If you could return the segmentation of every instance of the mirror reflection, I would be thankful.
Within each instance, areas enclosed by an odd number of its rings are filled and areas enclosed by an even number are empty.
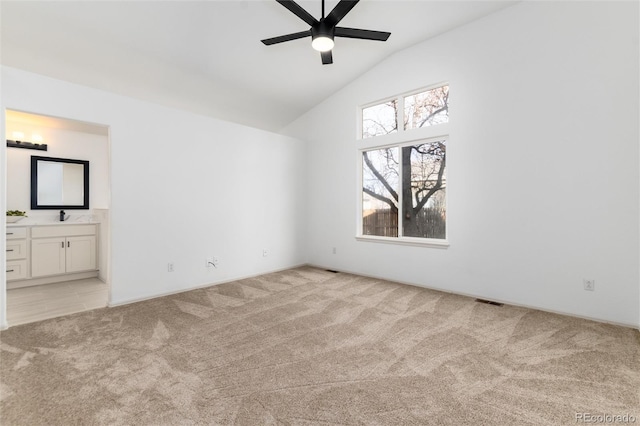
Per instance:
[[[84,197],[83,174],[84,166],[80,164],[69,164],[46,161],[38,161],[38,203],[41,205],[53,206],[51,205],[82,205]]]
[[[31,195],[32,209],[89,209],[89,161],[32,156],[32,182]]]

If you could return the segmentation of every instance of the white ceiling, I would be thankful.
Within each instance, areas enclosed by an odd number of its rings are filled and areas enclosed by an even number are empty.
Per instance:
[[[387,43],[339,38],[333,51],[334,64],[322,66],[319,54],[310,47],[310,38],[264,47],[260,39],[307,30],[306,24],[274,0],[188,1],[85,1],[0,1],[1,64],[33,72],[263,129],[277,131],[393,53],[511,5],[514,1],[493,1],[363,0],[345,17],[340,26],[392,32]],[[320,0],[298,2],[315,17],[320,15]],[[327,13],[337,4],[337,0],[326,0]]]

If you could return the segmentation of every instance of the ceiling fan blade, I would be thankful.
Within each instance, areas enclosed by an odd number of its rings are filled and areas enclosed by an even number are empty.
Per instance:
[[[330,49],[329,51],[323,52],[321,52],[322,63],[325,65],[328,64],[332,64],[333,62],[332,56],[332,52]]]
[[[334,35],[338,37],[352,38],[369,40],[386,41],[392,33],[378,31],[359,29],[339,27],[336,26]]]
[[[271,45],[275,44],[294,40],[306,37],[311,36],[311,30],[295,33],[280,36],[261,40],[263,44],[267,45]]]
[[[292,0],[275,0],[279,3],[285,7],[309,25],[312,26],[318,23],[316,19],[300,6]]]
[[[360,0],[341,0],[334,8],[326,18],[325,22],[328,26],[333,27],[339,23],[345,16]]]

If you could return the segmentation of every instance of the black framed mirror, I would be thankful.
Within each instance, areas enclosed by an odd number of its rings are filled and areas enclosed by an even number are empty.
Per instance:
[[[31,156],[31,210],[81,209],[89,209],[89,161],[47,157]]]

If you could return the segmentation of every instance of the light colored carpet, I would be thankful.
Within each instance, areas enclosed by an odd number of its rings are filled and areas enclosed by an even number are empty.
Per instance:
[[[291,425],[330,424],[361,425],[523,425],[576,424],[576,413],[634,416],[640,424],[640,338],[636,330],[520,308],[481,304],[469,298],[363,277],[304,267],[120,307],[98,310],[11,328],[1,333],[0,420],[1,425],[199,425],[222,424],[257,425],[268,424]]]

